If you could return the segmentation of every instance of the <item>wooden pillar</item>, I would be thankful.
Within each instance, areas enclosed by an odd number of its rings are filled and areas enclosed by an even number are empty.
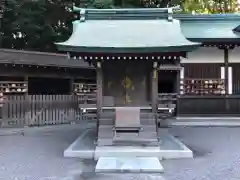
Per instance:
[[[157,105],[158,101],[157,103],[158,99],[158,69],[157,71],[158,63],[156,62],[153,63],[152,74],[152,99],[151,97],[152,101],[152,110],[156,118],[157,118]]]
[[[177,95],[178,93],[176,107],[176,116],[179,116],[180,114],[180,107],[181,103],[180,103],[181,101],[179,97],[181,97],[184,93],[184,80],[185,76],[184,65],[182,65],[182,69],[181,67],[180,71],[178,71],[177,76],[178,85],[179,89],[177,89]]]
[[[229,89],[228,84],[228,77],[229,71],[228,73],[229,69],[228,66],[229,68],[229,52],[228,48],[224,48],[224,64],[225,74],[224,72],[225,76],[225,88],[226,94],[227,96],[229,91],[227,90]]]
[[[229,104],[228,95],[229,91],[228,82],[228,77],[229,71],[228,73],[229,67],[228,69],[229,65],[229,52],[228,47],[225,47],[224,50],[224,68],[225,72],[224,70],[225,77],[225,81],[224,79],[225,85],[225,103],[226,113],[229,109]]]
[[[97,74],[96,72],[97,78],[97,105],[96,103],[97,107],[97,130],[99,126],[99,121],[102,109],[102,105],[103,93],[102,86],[103,88],[102,71],[102,65],[100,61],[97,62],[96,70]]]
[[[228,68],[228,94],[231,95],[233,90],[233,83],[232,74],[233,76],[232,72],[232,68],[230,65]]]

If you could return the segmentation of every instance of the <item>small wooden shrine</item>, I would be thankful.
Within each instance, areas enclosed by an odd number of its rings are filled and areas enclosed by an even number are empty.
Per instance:
[[[154,157],[147,166],[160,159],[161,149],[160,135],[157,124],[158,120],[169,116],[176,112],[194,114],[198,111],[215,111],[223,106],[226,110],[234,107],[229,100],[231,92],[231,70],[228,63],[230,50],[236,47],[239,37],[239,29],[234,19],[235,15],[227,15],[228,19],[221,15],[210,16],[174,14],[179,8],[135,9],[88,9],[74,8],[80,15],[80,19],[73,22],[73,32],[71,36],[66,42],[56,43],[60,51],[68,52],[71,58],[83,60],[96,67],[97,81],[96,96],[97,102],[96,106],[97,112],[97,133],[96,148],[93,156],[99,158],[96,169],[102,169],[109,160],[104,157],[115,156],[114,165],[118,164],[115,160],[121,156],[126,162],[131,157],[139,160],[138,157]],[[210,64],[213,56],[203,64],[204,59],[198,60],[199,56],[190,55],[195,51],[203,48],[216,47],[223,52],[221,64],[212,63],[212,67],[204,65]],[[86,95],[91,92],[77,85],[77,95],[84,90]],[[191,64],[188,59],[198,59]],[[207,66],[206,71],[202,71],[201,66]],[[89,103],[82,105],[89,108]],[[218,23],[214,25],[213,20]],[[161,169],[159,163],[157,168]]]
[[[101,10],[73,8],[80,13],[80,19],[73,22],[73,32],[70,38],[65,42],[57,43],[59,50],[68,52],[70,56],[76,59],[82,59],[95,66],[97,74],[97,108],[98,130],[97,145],[100,146],[122,145],[135,144],[158,146],[157,121],[159,114],[159,110],[166,110],[168,114],[173,112],[175,108],[175,99],[180,92],[180,72],[182,68],[180,64],[180,58],[186,58],[186,53],[194,50],[200,46],[200,43],[192,42],[186,39],[182,34],[179,20],[173,19],[173,13],[179,8],[149,9],[105,9]],[[166,76],[173,81],[173,93],[168,93],[165,82],[159,85],[159,79]],[[104,19],[95,20],[96,14],[106,15]],[[110,118],[104,113],[108,110],[112,110],[113,114]],[[120,19],[109,19],[110,16],[119,15]],[[97,36],[93,35],[97,32]]]

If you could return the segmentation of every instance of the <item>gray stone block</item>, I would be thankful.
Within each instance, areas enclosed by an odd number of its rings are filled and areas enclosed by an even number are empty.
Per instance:
[[[160,147],[157,146],[153,147],[134,146],[111,146],[99,147],[97,146],[95,150],[94,157],[95,160],[97,160],[101,157],[132,157],[130,158],[139,157],[158,157],[159,159],[161,158]]]
[[[119,172],[138,173],[158,173],[163,172],[163,168],[158,158],[154,157],[140,157],[134,158],[114,157],[101,157],[98,161],[95,170],[95,172],[100,173],[110,173]]]

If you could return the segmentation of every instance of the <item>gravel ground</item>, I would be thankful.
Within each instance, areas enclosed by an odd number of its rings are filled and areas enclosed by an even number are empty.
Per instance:
[[[72,125],[64,126],[38,131],[26,132],[24,136],[19,134],[8,135],[0,134],[0,180],[69,180],[70,175],[80,172],[83,167],[83,163],[79,159],[67,158],[63,158],[63,151],[70,143],[76,139],[85,128],[80,125]],[[170,132],[181,140],[194,151],[195,159],[167,160],[161,162],[165,169],[164,177],[168,180],[240,180],[240,128],[220,128],[216,127],[212,128],[192,128],[175,127],[170,129]],[[95,177],[90,177],[90,179],[103,180],[115,180],[119,179],[130,180],[159,180],[163,178],[153,175],[112,175],[106,176],[103,175]]]
[[[170,160],[162,161],[162,165],[164,166],[165,170],[164,176],[165,176],[167,180],[240,180],[240,140],[239,142],[240,134],[240,128],[225,128],[217,127],[201,128],[197,127],[185,128],[175,127],[170,130],[171,133],[176,136],[190,148],[194,153],[195,157],[194,159],[176,160]]]
[[[77,159],[71,159],[63,157],[63,153],[64,149],[68,147],[80,134],[84,130],[78,125],[63,125],[63,126],[50,129],[36,130],[36,132],[32,131],[26,131],[24,136],[17,133],[10,135],[9,134],[5,135],[2,133],[0,137],[0,180],[60,180],[64,177],[67,176],[69,171],[77,169],[81,169],[81,162]]]

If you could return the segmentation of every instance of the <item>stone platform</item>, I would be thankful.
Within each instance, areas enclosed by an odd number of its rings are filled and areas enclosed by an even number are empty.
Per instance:
[[[165,159],[188,158],[193,158],[193,154],[191,150],[184,145],[184,144],[174,137],[168,133],[167,129],[159,129],[159,147],[152,147],[136,146],[114,147],[110,146],[104,147],[96,147],[95,143],[96,137],[96,130],[94,127],[93,129],[89,129],[83,132],[64,152],[64,157],[78,157],[84,159],[93,159],[97,160],[101,157],[113,157],[114,153],[116,158],[116,154],[121,157],[157,157],[160,159],[158,160]]]

